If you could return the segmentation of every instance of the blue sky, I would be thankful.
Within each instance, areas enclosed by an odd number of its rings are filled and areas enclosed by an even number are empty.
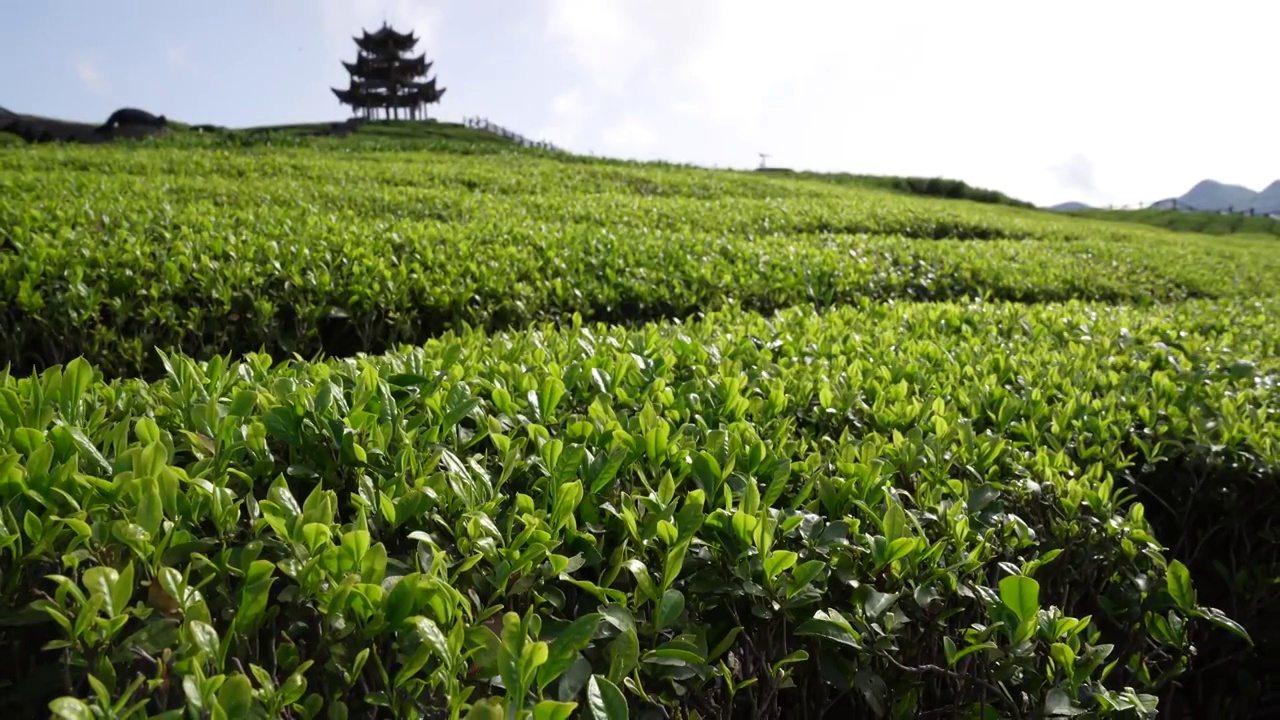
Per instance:
[[[347,115],[328,89],[346,82],[340,61],[354,59],[352,35],[383,22],[416,31],[447,95],[432,113],[449,121],[478,115],[582,153],[738,167],[753,166],[764,151],[774,165],[807,169],[958,177],[1042,203],[1079,199],[1096,203],[1136,203],[1176,195],[1205,177],[1259,188],[1280,177],[1280,146],[1272,140],[1280,96],[1275,90],[1274,28],[1280,24],[1280,4],[1269,0],[971,0],[790,0],[786,3],[757,0],[222,0],[211,2],[12,0],[0,13],[0,106],[21,112],[97,121],[122,105],[140,107],[184,121],[238,126],[341,119]]]

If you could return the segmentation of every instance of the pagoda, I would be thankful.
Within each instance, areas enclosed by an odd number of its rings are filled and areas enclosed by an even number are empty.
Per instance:
[[[426,118],[427,106],[440,100],[446,89],[437,85],[436,78],[423,80],[434,63],[425,60],[425,53],[414,56],[410,54],[420,39],[411,32],[406,34],[396,31],[385,23],[380,29],[372,33],[362,29],[362,36],[354,39],[360,51],[355,63],[342,62],[351,77],[348,89],[331,88],[341,104],[351,106],[355,115],[368,119],[375,119],[380,115],[387,119],[399,119],[402,114],[409,119]]]

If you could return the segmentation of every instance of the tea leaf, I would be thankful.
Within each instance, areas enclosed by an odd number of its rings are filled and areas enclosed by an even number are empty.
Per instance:
[[[616,685],[606,678],[594,674],[588,682],[588,709],[592,720],[627,720],[629,713],[628,705],[622,693]]]
[[[1040,610],[1039,599],[1039,583],[1032,579],[1022,576],[1008,576],[1000,580],[999,584],[1001,600],[1008,609],[1012,611],[1021,622],[1029,622],[1037,616]]]
[[[1173,560],[1168,567],[1166,577],[1166,582],[1169,594],[1173,598],[1179,609],[1185,612],[1192,612],[1196,606],[1195,594],[1193,589],[1189,571],[1179,560]]]

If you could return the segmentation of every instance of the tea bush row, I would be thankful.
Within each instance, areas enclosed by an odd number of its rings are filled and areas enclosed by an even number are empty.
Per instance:
[[[195,152],[170,148],[80,147],[0,153],[0,363],[23,373],[84,356],[111,376],[156,375],[155,347],[197,356],[263,350],[277,357],[373,353],[465,326],[498,329],[578,314],[589,320],[629,323],[690,316],[728,306],[764,311],[801,304],[837,305],[862,299],[947,300],[973,297],[1033,303],[1079,299],[1140,303],[1275,294],[1280,276],[1280,254],[1274,244],[1223,244],[1204,238],[1124,233],[1112,227],[983,206],[905,198],[886,193],[689,170],[574,164],[522,156],[495,158],[416,153],[397,155],[296,150]]]
[[[276,364],[263,355],[204,363],[166,353],[163,379],[106,381],[83,359],[26,378],[0,374],[0,617],[6,711],[76,717],[371,717],[567,718],[683,717],[1050,716],[1149,717],[1170,700],[1201,639],[1227,637],[1243,644],[1250,631],[1205,600],[1222,579],[1172,560],[1165,546],[1194,528],[1155,529],[1147,514],[1212,464],[1272,490],[1278,457],[1276,303],[1194,302],[1144,309],[1079,304],[863,304],[822,313],[802,307],[768,318],[734,311],[628,329],[570,321],[503,333],[460,332],[382,356]],[[1257,494],[1257,512],[1275,513],[1274,492]]]

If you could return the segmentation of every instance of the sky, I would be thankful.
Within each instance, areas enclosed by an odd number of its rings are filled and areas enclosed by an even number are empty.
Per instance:
[[[445,121],[477,116],[578,153],[719,167],[754,168],[765,152],[769,166],[808,170],[953,177],[1044,205],[1073,199],[1097,205],[1131,205],[1176,196],[1206,177],[1259,190],[1280,177],[1280,148],[1274,128],[1280,104],[1273,28],[1280,26],[1280,2],[1267,0],[777,0],[219,0],[215,2],[59,0],[0,0],[0,105],[13,111],[95,122],[120,107],[139,107],[180,121],[237,126],[340,120],[350,115],[328,88],[347,86],[341,60],[355,60],[354,36],[384,23],[415,32],[446,94],[430,113]]]

